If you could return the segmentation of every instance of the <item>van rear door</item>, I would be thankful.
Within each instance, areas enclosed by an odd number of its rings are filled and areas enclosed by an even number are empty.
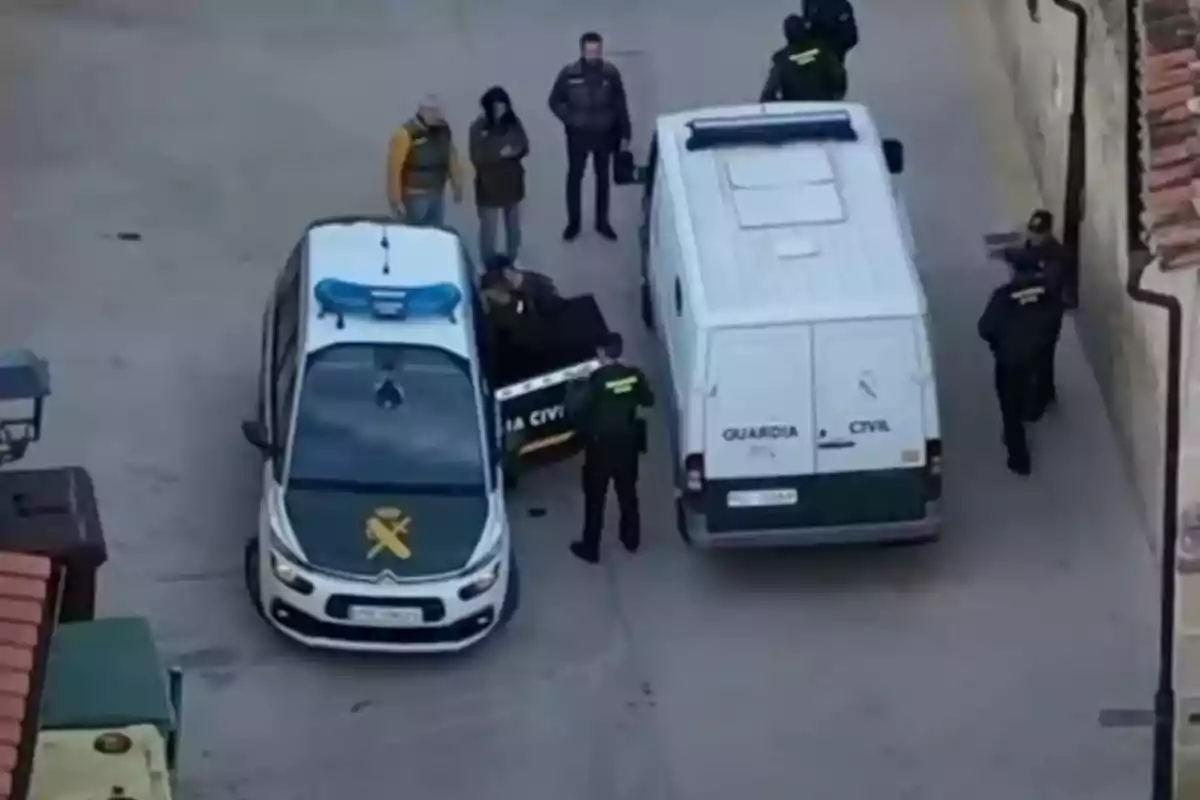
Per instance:
[[[820,474],[909,470],[923,467],[926,459],[926,433],[924,423],[925,388],[933,378],[920,354],[919,318],[819,323],[813,333],[816,398],[816,471]]]
[[[705,414],[705,468],[707,484],[727,487],[729,496],[719,498],[730,506],[795,505],[795,481],[785,479],[811,475],[815,470],[812,393],[812,331],[808,325],[796,324],[768,327],[713,330],[709,341]]]

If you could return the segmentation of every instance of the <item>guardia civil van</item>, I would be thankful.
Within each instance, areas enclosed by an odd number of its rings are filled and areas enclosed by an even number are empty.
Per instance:
[[[642,315],[657,336],[670,382],[665,405],[675,464],[678,527],[686,541],[702,547],[769,546],[935,538],[940,528],[941,436],[925,294],[916,268],[916,251],[902,197],[893,177],[904,169],[901,143],[881,138],[867,109],[860,104],[778,103],[695,110],[661,116],[657,122],[648,164],[639,171],[645,187],[642,235]]]
[[[502,434],[492,392],[481,365],[477,327],[483,323],[473,289],[471,265],[456,234],[444,230],[403,226],[390,220],[355,217],[314,221],[293,249],[269,299],[263,321],[261,375],[257,416],[243,425],[243,434],[264,456],[257,536],[247,545],[247,583],[263,616],[283,634],[309,646],[347,650],[430,652],[460,650],[483,639],[514,612],[519,587],[503,491]]]

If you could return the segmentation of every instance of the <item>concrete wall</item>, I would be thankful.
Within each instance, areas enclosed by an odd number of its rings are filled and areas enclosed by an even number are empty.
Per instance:
[[[1165,374],[1166,326],[1162,313],[1129,301],[1125,289],[1128,264],[1126,249],[1125,94],[1124,10],[1119,0],[1081,0],[1089,15],[1088,54],[1085,71],[1085,116],[1088,132],[1085,213],[1081,238],[1081,306],[1075,317],[1076,327],[1103,392],[1141,498],[1148,527],[1157,534],[1161,492],[1163,382]],[[1074,17],[1048,0],[1038,0],[1040,22],[1031,20],[1026,0],[987,0],[998,42],[1013,87],[1016,112],[1026,134],[1026,143],[1046,205],[1060,217],[1064,197],[1067,136],[1072,90],[1075,28]],[[1162,274],[1153,269],[1147,287],[1186,294],[1195,277],[1188,273]]]

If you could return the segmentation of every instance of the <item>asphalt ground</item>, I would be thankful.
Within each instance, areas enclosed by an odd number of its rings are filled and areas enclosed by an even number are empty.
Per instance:
[[[586,28],[601,30],[630,87],[640,148],[656,111],[743,100],[758,90],[788,2],[698,0],[581,0],[275,1],[21,0],[0,6],[0,342],[33,347],[52,360],[55,388],[46,435],[27,465],[83,464],[95,475],[113,558],[101,578],[105,613],[149,615],[165,651],[188,670],[182,796],[191,800],[303,800],[370,795],[593,800],[1004,799],[1127,800],[1148,785],[1148,733],[1098,727],[1099,710],[1148,704],[1153,672],[1153,560],[1097,389],[1069,328],[1060,355],[1062,410],[1035,430],[1035,476],[1023,481],[1005,471],[987,356],[972,327],[999,269],[983,258],[982,235],[1023,220],[1035,195],[982,9],[960,0],[859,0],[863,43],[851,57],[852,90],[909,149],[905,184],[932,308],[946,447],[947,536],[935,546],[707,557],[687,550],[674,532],[662,426],[643,469],[646,545],[633,559],[608,542],[600,569],[577,563],[565,550],[579,523],[578,469],[568,464],[528,480],[512,503],[526,586],[522,612],[502,635],[465,657],[394,660],[312,653],[283,643],[252,612],[241,583],[241,545],[254,530],[258,463],[237,429],[253,405],[260,314],[266,291],[303,226],[318,215],[384,211],[382,166],[387,138],[426,91],[440,92],[461,135],[490,83],[508,86],[532,136],[525,259],[572,291],[592,291],[640,360],[648,345],[636,317],[636,191],[617,191],[613,219],[622,241],[612,245],[589,232],[569,247],[560,241],[565,147],[544,103],[554,74]],[[474,236],[469,204],[456,217]]]

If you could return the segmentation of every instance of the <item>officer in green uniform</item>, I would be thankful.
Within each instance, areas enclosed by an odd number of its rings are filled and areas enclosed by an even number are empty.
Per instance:
[[[639,369],[622,363],[623,339],[618,333],[609,333],[597,351],[601,364],[568,400],[585,443],[585,456],[583,469],[584,519],[581,540],[570,544],[570,550],[575,556],[589,563],[598,563],[600,539],[609,483],[613,484],[620,508],[619,540],[629,552],[636,552],[640,544],[640,520],[637,491],[638,461],[646,446],[645,422],[638,416],[639,409],[653,407],[654,396],[644,373]]]

